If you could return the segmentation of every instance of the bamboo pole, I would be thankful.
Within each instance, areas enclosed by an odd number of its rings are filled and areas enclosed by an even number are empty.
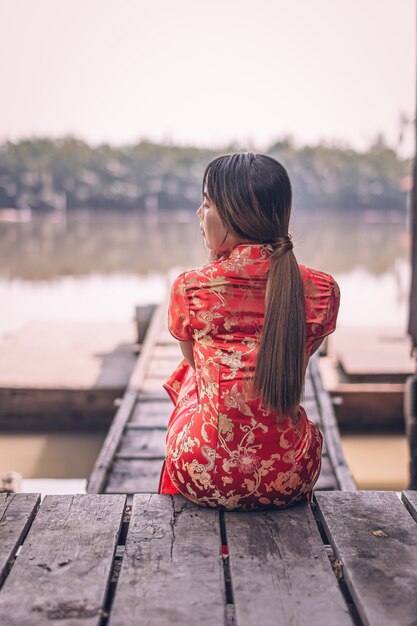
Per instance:
[[[413,173],[413,183],[410,208],[411,248],[411,284],[409,306],[409,315],[407,332],[411,340],[411,354],[416,360],[416,373],[417,371],[417,152],[417,79],[416,81],[416,115],[414,121],[414,135],[415,139]],[[417,489],[417,373],[408,378],[405,385],[404,398],[404,412],[406,431],[410,453],[409,476],[409,489]]]
[[[413,171],[413,185],[411,194],[410,213],[411,245],[411,284],[409,304],[409,315],[407,332],[410,336],[412,345],[411,354],[417,359],[417,157],[416,153],[417,143],[417,79],[415,88],[416,92],[416,114],[414,122],[414,133],[415,141]]]

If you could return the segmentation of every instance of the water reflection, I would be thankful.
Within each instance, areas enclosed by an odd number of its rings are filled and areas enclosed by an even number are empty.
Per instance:
[[[204,249],[196,215],[192,212],[161,213],[158,224],[142,215],[129,212],[85,212],[70,213],[62,219],[35,216],[32,221],[17,223],[0,222],[0,339],[32,319],[57,320],[131,320],[135,305],[161,301],[168,287],[165,276],[170,267],[189,268],[204,264],[208,255]],[[343,294],[338,325],[370,326],[389,325],[405,328],[408,306],[410,274],[409,251],[406,216],[399,213],[376,212],[343,214],[295,210],[291,230],[298,262],[331,273],[339,283]]]
[[[161,212],[158,224],[150,220],[145,215],[129,212],[109,212],[84,211],[68,213],[64,218],[56,219],[45,216],[36,216],[29,222],[14,223],[0,222],[0,275],[4,278],[19,278],[27,280],[50,280],[66,276],[84,276],[90,274],[144,274],[150,272],[165,273],[172,266],[192,267],[204,263],[206,256],[199,231],[197,218],[193,212]],[[291,230],[298,262],[332,273],[348,273],[357,268],[362,268],[375,276],[395,272],[399,259],[407,260],[409,252],[406,215],[398,212],[355,212],[342,214],[326,211],[310,211],[294,210]]]

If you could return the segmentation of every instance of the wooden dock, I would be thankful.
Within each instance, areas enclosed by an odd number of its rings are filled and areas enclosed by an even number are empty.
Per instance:
[[[182,358],[176,341],[166,329],[166,304],[155,309],[134,369],[87,486],[88,494],[66,495],[46,495],[42,501],[38,493],[0,494],[0,622],[2,626],[41,626],[48,624],[127,626],[144,623],[150,626],[258,626],[305,626],[385,626],[414,624],[417,613],[417,491],[358,491],[343,456],[337,424],[329,394],[323,386],[316,355],[310,360],[303,403],[309,418],[318,425],[324,436],[322,471],[314,490],[312,503],[305,500],[283,510],[240,512],[200,507],[180,495],[161,495],[156,493],[165,452],[166,425],[173,406],[162,385]]]
[[[134,493],[156,493],[165,452],[165,438],[168,419],[173,409],[173,405],[162,385],[180,361],[182,357],[177,341],[168,333],[166,321],[166,303],[156,308],[148,329],[137,363],[129,381],[127,389],[88,481],[87,492],[91,494],[108,493],[127,494],[130,502]],[[339,434],[330,397],[323,386],[317,363],[318,356],[314,355],[308,367],[303,405],[310,419],[318,425],[324,435],[324,448],[321,473],[315,488],[323,490],[354,490],[356,487],[343,455]]]
[[[136,493],[130,506],[123,494],[46,496],[40,505],[40,494],[0,494],[0,623],[4,626],[37,626],[70,624],[74,626],[131,626],[138,623],[153,626],[258,626],[305,626],[354,626],[403,626],[415,624],[417,607],[417,491],[404,491],[400,500],[395,492],[318,491],[311,506],[306,500],[284,510],[253,512],[226,512],[200,507],[180,496]]]
[[[338,328],[337,333],[329,337],[327,357],[320,359],[320,372],[326,388],[336,403],[336,415],[339,426],[343,433],[354,432],[404,432],[404,386],[407,379],[415,370],[415,364],[410,354],[410,339],[400,327],[374,327],[372,328]]]
[[[123,395],[136,361],[135,343],[135,322],[103,322],[45,321],[34,320],[1,341],[0,358],[0,431],[7,432],[107,431],[114,415],[114,401]]]

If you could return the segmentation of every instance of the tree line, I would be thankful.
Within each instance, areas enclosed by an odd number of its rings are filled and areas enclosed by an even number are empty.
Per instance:
[[[0,144],[0,208],[29,208],[35,211],[49,210],[63,206],[68,210],[84,208],[148,210],[156,207],[167,210],[182,209],[195,209],[201,201],[201,179],[207,163],[216,156],[247,149],[238,145],[230,145],[218,150],[160,144],[145,140],[129,145],[114,146],[107,144],[92,146],[77,137],[67,136],[59,139],[33,138]],[[309,209],[331,209],[337,211],[372,209],[405,210],[410,186],[411,159],[401,159],[395,150],[387,144],[382,135],[378,135],[366,151],[359,152],[346,145],[320,145],[296,147],[291,135],[273,143],[265,152],[277,159],[286,167],[292,182],[294,199],[298,207]]]

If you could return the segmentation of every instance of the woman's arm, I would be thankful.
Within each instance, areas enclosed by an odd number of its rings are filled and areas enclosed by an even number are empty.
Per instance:
[[[193,342],[194,341],[191,340],[187,341],[179,341],[180,347],[184,357],[192,368],[195,369],[195,365],[193,351],[192,346]]]

